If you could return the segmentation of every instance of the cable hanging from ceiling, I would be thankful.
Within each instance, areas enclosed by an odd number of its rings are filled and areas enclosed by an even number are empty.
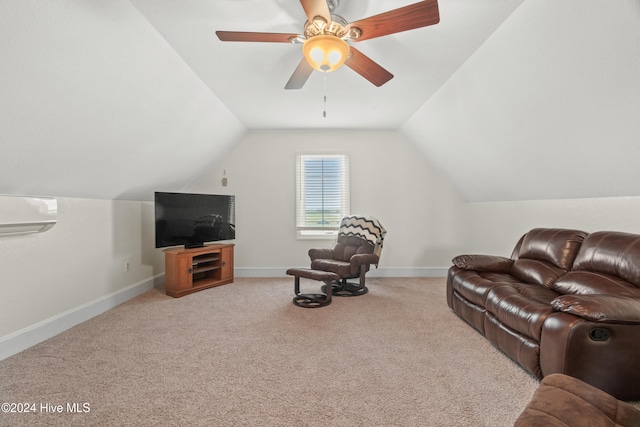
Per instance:
[[[327,72],[324,72],[323,75],[323,118],[326,118],[326,110],[327,98],[326,94],[327,78]]]

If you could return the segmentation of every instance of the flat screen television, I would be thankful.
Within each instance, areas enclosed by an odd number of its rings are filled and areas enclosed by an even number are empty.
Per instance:
[[[204,246],[205,243],[210,242],[235,239],[235,195],[222,195],[168,192],[155,192],[155,244],[157,248],[183,245],[188,248]]]

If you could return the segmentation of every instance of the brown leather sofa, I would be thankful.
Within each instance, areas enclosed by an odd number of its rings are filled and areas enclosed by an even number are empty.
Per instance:
[[[487,338],[491,343],[539,379],[554,373],[563,373],[580,379],[622,400],[640,400],[640,235],[602,231],[589,234],[578,230],[538,228],[527,233],[518,241],[510,258],[490,255],[462,255],[454,258],[447,279],[447,303],[454,312]]]
[[[614,397],[578,379],[561,374],[551,374],[543,379],[531,400],[515,422],[514,427],[640,427],[640,410],[629,404],[618,400]]]

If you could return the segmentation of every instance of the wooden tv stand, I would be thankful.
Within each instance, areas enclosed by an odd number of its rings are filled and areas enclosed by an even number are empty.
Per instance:
[[[164,250],[165,254],[165,288],[166,294],[177,298],[201,290],[230,283],[234,281],[234,244],[213,244],[197,248],[172,248]]]

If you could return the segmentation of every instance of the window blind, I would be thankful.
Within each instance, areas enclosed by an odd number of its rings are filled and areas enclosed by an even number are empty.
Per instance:
[[[296,224],[298,235],[302,237],[309,236],[335,235],[339,227],[341,219],[349,214],[350,207],[349,184],[349,160],[347,154],[298,154],[296,165]]]

